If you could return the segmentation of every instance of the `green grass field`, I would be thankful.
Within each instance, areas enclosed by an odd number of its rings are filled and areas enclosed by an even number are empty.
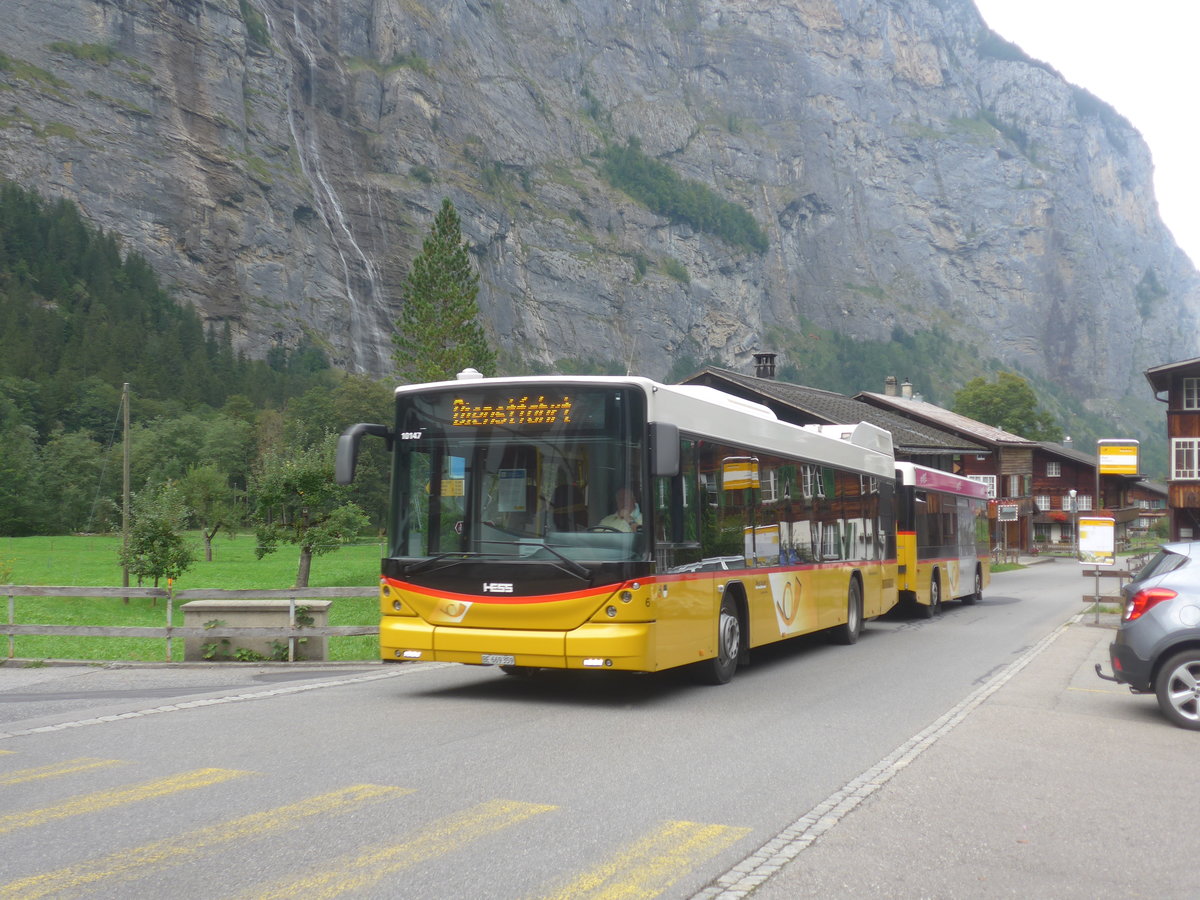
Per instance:
[[[0,584],[121,587],[122,574],[118,559],[120,535],[0,538]],[[204,562],[200,534],[194,534],[198,561],[173,585],[174,589],[275,590],[294,586],[299,552],[288,544],[259,561],[254,557],[254,534],[217,538],[213,544],[213,562]],[[120,599],[16,597],[13,622],[27,624],[164,627],[166,623],[166,600],[132,599],[127,604]],[[164,661],[166,640],[142,638],[75,637],[30,635],[14,637],[13,657],[28,659]],[[311,587],[371,586],[377,584],[382,545],[372,543],[349,546],[312,560]],[[335,599],[329,612],[329,625],[374,625],[379,622],[376,599]],[[330,637],[327,650],[330,660],[373,660],[378,658],[378,641],[374,636]],[[0,658],[9,657],[9,645],[1,623],[9,622],[7,592],[0,607]],[[183,640],[173,640],[173,659],[183,660]],[[183,615],[176,607],[172,624],[183,625]]]

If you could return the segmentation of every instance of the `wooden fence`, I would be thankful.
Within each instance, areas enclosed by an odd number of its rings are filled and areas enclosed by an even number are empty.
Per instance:
[[[378,597],[378,587],[334,587],[279,590],[188,590],[176,592],[162,588],[31,586],[6,585],[0,589],[8,598],[7,624],[0,628],[0,633],[8,635],[8,658],[13,658],[16,635],[42,635],[161,638],[166,642],[166,661],[172,661],[172,643],[174,638],[201,637],[208,639],[233,638],[237,637],[287,640],[288,644],[288,662],[295,661],[295,643],[298,638],[379,634],[378,626],[323,626],[297,624],[297,609],[304,601]],[[162,627],[15,624],[15,602],[18,597],[135,598],[164,599],[166,624]],[[275,626],[231,626],[227,625],[177,626],[173,624],[175,604],[195,600],[276,600],[289,599],[288,624]]]

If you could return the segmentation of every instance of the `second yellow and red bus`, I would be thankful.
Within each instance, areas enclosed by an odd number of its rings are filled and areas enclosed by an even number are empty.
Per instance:
[[[931,617],[937,614],[945,600],[958,600],[966,604],[977,603],[990,579],[988,496],[986,486],[964,477],[906,462],[896,462],[897,486],[897,580],[901,600],[924,616]]]

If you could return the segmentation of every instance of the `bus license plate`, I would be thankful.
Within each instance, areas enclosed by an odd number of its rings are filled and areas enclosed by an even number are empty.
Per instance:
[[[487,665],[515,665],[515,657],[511,655],[482,654],[481,659],[482,664]]]

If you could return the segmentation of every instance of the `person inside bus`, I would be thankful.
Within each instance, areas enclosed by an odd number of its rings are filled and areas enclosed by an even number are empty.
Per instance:
[[[598,527],[621,532],[633,532],[639,530],[642,524],[642,516],[634,494],[629,488],[624,487],[617,490],[616,495],[616,510],[601,520]]]

